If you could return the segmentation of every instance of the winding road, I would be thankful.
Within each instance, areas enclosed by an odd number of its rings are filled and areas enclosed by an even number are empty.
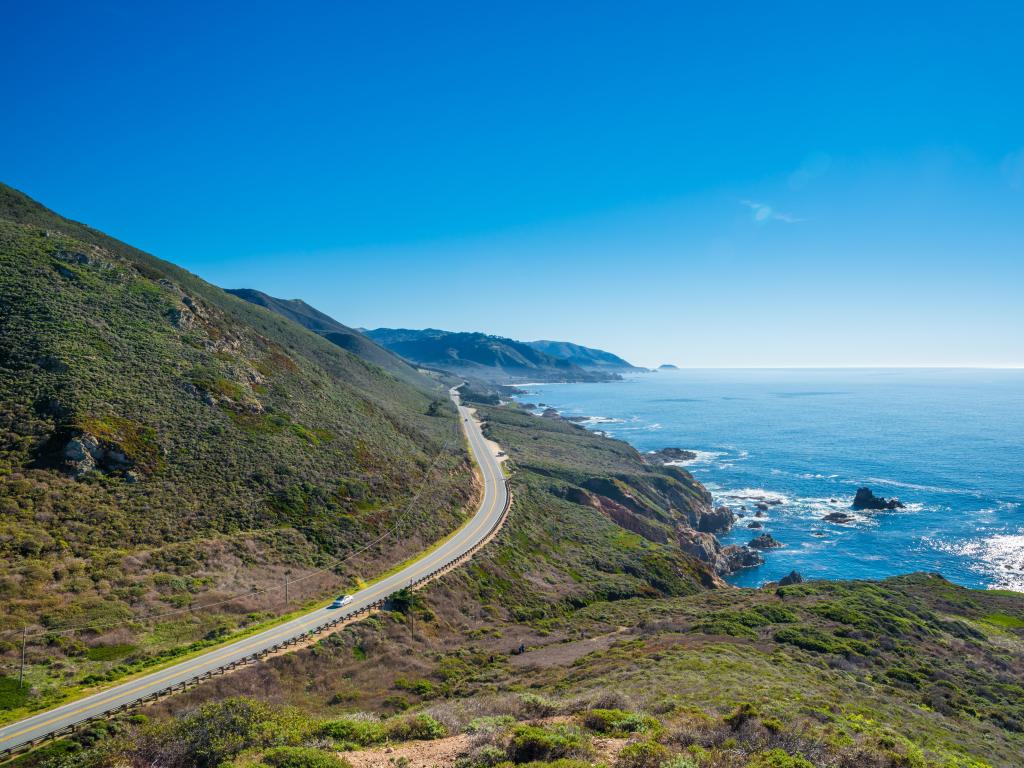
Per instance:
[[[192,658],[0,728],[0,757],[38,740],[60,734],[72,726],[110,713],[221,671],[226,667],[246,662],[332,628],[339,623],[371,609],[396,591],[429,578],[441,570],[468,558],[502,523],[508,504],[508,493],[496,449],[484,437],[472,410],[461,404],[456,386],[449,393],[458,410],[461,425],[466,435],[472,455],[480,469],[483,483],[483,497],[474,516],[442,544],[407,566],[354,594],[352,602],[340,609],[318,608],[295,619]]]

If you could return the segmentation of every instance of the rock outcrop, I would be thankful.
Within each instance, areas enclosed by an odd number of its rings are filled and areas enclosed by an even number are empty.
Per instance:
[[[779,580],[779,586],[787,586],[802,583],[804,580],[800,573],[793,569],[788,575]]]
[[[824,516],[823,520],[830,522],[843,524],[851,522],[855,519],[850,515],[843,512],[833,512]]]
[[[651,451],[642,455],[643,460],[647,463],[655,466],[668,464],[672,462],[691,461],[697,458],[697,454],[693,451],[672,447],[668,447],[655,451]]]
[[[83,433],[70,439],[64,448],[63,455],[65,469],[76,479],[80,479],[92,470],[107,472],[124,472],[132,468],[132,463],[120,446],[103,441],[88,433]]]
[[[905,506],[899,499],[895,497],[888,499],[874,495],[870,488],[866,487],[862,487],[857,489],[851,508],[858,510],[892,510],[904,508]]]
[[[736,519],[735,515],[729,507],[724,506],[720,506],[701,515],[697,523],[697,528],[699,532],[714,533],[724,533],[731,529]]]
[[[764,560],[758,552],[748,546],[729,545],[723,548],[713,534],[682,528],[676,535],[681,549],[687,554],[710,565],[720,575],[728,575],[742,569],[754,567],[763,564]]]
[[[755,549],[764,550],[769,549],[780,548],[784,545],[771,535],[771,534],[765,533],[756,537],[749,542],[748,546]]]

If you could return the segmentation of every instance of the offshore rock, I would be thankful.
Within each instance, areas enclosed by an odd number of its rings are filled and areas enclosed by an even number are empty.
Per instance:
[[[893,510],[906,507],[899,499],[894,497],[890,499],[883,497],[879,497],[874,495],[870,488],[866,487],[862,487],[857,489],[851,508],[858,510]]]

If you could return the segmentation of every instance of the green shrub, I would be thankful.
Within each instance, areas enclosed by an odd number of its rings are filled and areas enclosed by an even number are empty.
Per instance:
[[[395,741],[418,740],[432,740],[442,738],[448,735],[446,727],[429,715],[422,714],[409,717],[403,717],[389,721],[385,725],[387,737]]]
[[[270,750],[264,754],[262,759],[264,763],[272,768],[350,768],[350,763],[328,752],[306,747],[279,747]]]
[[[583,717],[583,724],[585,728],[599,733],[622,736],[628,734],[646,732],[659,729],[661,724],[657,719],[650,716],[616,709],[594,709],[587,712]]]
[[[529,725],[519,725],[513,729],[508,750],[510,758],[518,763],[539,760],[548,760],[571,757],[587,757],[593,752],[589,739],[580,729],[570,726],[558,726],[548,727]]]
[[[373,720],[346,717],[329,721],[322,726],[321,731],[323,735],[338,741],[364,746],[369,746],[387,740],[388,734],[383,724]]]
[[[694,760],[694,759],[685,755],[677,755],[662,763],[659,768],[699,768],[698,764]]]
[[[615,764],[616,768],[658,768],[669,759],[669,753],[666,747],[654,741],[642,741],[626,745],[620,752]]]
[[[747,768],[816,768],[813,764],[801,756],[796,756],[790,755],[782,749],[772,749],[772,750],[755,755],[751,761],[747,763]]]

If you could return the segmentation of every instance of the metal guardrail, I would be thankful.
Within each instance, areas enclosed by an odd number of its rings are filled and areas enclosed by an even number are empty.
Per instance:
[[[50,733],[8,748],[0,750],[0,761],[5,761],[42,743],[55,740],[74,733],[85,724],[113,716],[157,700],[238,668],[258,662],[267,656],[311,639],[330,629],[376,611],[383,607],[393,592],[380,599],[358,610],[323,623],[307,631],[269,647],[198,674],[184,681],[178,682],[99,714],[90,715]],[[415,589],[457,567],[474,555],[487,544],[492,536],[503,524],[510,510],[512,497],[509,481],[505,478],[506,501],[501,513],[495,522],[478,542],[464,552],[449,560],[435,570],[399,589]]]

